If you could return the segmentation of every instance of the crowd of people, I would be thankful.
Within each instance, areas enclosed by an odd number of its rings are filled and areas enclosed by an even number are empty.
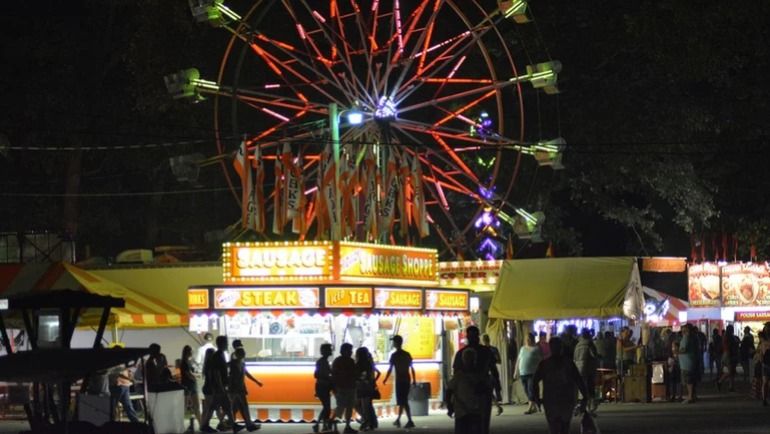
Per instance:
[[[632,329],[624,326],[617,337],[611,332],[596,335],[592,330],[567,326],[561,335],[550,337],[547,333],[527,334],[515,358],[514,379],[520,379],[529,401],[525,415],[544,411],[551,433],[568,433],[571,418],[578,413],[595,415],[601,397],[596,397],[597,372],[614,372],[620,377],[628,375],[635,364],[653,361],[664,362],[667,400],[689,403],[698,401],[698,388],[708,370],[718,390],[734,390],[739,367],[745,382],[751,381],[754,395],[767,407],[770,391],[770,323],[766,323],[756,340],[748,326],[739,340],[732,324],[722,330],[715,328],[709,337],[692,324],[685,324],[676,332],[669,328],[651,329],[645,339],[634,338]],[[119,402],[129,420],[138,421],[131,397],[144,387],[150,392],[183,389],[190,409],[202,432],[257,430],[261,425],[251,420],[247,398],[246,379],[263,386],[245,367],[245,352],[240,340],[234,340],[229,353],[227,336],[214,337],[207,333],[196,353],[189,345],[184,347],[180,357],[172,367],[158,344],[152,344],[143,370],[122,366],[93,375],[88,382],[88,392],[110,396],[114,409]],[[315,369],[315,394],[322,406],[313,428],[314,433],[328,431],[343,423],[345,434],[358,433],[352,426],[354,412],[358,415],[359,431],[369,431],[379,427],[373,401],[381,397],[377,384],[381,375],[368,348],[342,343],[339,356],[330,362],[335,349],[328,343],[322,345]],[[501,401],[501,384],[497,365],[501,363],[500,353],[474,325],[466,329],[467,344],[457,352],[452,362],[453,375],[447,384],[445,399],[449,415],[455,418],[455,434],[475,433],[488,434],[493,405]],[[398,415],[393,424],[400,428],[402,415],[406,415],[405,429],[414,427],[409,401],[410,388],[417,383],[411,354],[403,349],[403,337],[394,334],[388,370],[382,384],[393,378]],[[220,422],[215,429],[210,424],[214,413]],[[244,424],[236,423],[235,412],[243,418]],[[336,408],[331,408],[331,396],[336,400]]]

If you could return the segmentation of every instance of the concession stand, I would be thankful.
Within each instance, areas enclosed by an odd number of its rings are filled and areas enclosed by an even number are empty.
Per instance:
[[[247,353],[247,369],[265,384],[261,389],[248,382],[248,399],[259,420],[311,421],[319,406],[314,394],[314,369],[321,343],[332,343],[337,357],[341,343],[351,343],[354,349],[365,345],[373,355],[378,369],[385,374],[392,349],[391,337],[396,334],[403,336],[405,349],[412,354],[418,383],[430,383],[430,405],[438,406],[452,355],[461,342],[461,330],[471,322],[469,314],[469,291],[460,289],[440,289],[438,285],[437,251],[429,249],[334,241],[250,243],[229,243],[224,245],[223,262],[223,285],[189,287],[190,331],[198,333],[210,332],[242,340]],[[381,415],[392,411],[392,380],[386,385],[378,384],[382,399],[374,403]]]

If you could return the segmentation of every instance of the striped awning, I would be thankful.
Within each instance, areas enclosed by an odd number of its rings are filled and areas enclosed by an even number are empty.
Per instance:
[[[653,302],[654,304],[659,305],[664,302],[668,302],[668,306],[664,315],[655,322],[661,325],[674,325],[679,323],[679,313],[687,311],[689,305],[686,301],[645,286],[643,290],[646,299]]]
[[[0,265],[0,297],[8,297],[18,295],[66,289],[78,290],[100,295],[106,295],[123,298],[125,302],[125,307],[112,309],[110,323],[123,328],[177,327],[187,325],[188,319],[186,311],[168,304],[159,298],[143,294],[70,264],[62,263],[52,264],[24,264]],[[98,325],[100,313],[95,311],[86,311],[78,325],[88,327]]]

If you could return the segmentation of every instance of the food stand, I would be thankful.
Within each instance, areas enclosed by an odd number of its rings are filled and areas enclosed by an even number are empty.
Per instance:
[[[342,343],[350,343],[355,347],[366,346],[372,353],[378,368],[383,374],[387,371],[391,345],[390,337],[397,333],[404,337],[404,348],[412,354],[418,382],[430,383],[432,405],[438,404],[453,350],[459,347],[461,330],[469,323],[469,294],[467,290],[438,288],[437,251],[428,249],[342,242],[281,242],[277,243],[230,243],[224,245],[223,264],[224,285],[192,287],[188,289],[188,303],[190,311],[190,330],[198,333],[211,332],[242,340],[247,349],[247,369],[266,385],[260,389],[248,382],[248,399],[260,420],[309,421],[314,419],[318,406],[314,393],[313,369],[322,343],[332,343],[337,352]],[[375,403],[381,414],[391,411],[392,383],[378,385],[382,398]]]

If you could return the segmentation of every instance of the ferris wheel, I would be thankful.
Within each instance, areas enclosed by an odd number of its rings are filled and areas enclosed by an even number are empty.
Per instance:
[[[560,63],[546,58],[520,63],[511,47],[512,28],[530,21],[525,0],[258,0],[240,14],[218,0],[190,0],[194,17],[231,32],[215,79],[201,79],[197,70],[187,70],[166,78],[168,89],[178,97],[213,100],[215,129],[219,154],[236,151],[241,142],[241,156],[249,155],[263,178],[261,208],[286,209],[279,196],[287,194],[286,165],[293,165],[301,184],[304,207],[293,214],[303,219],[301,236],[325,238],[330,226],[343,224],[339,237],[364,241],[411,243],[429,235],[442,243],[444,253],[469,256],[476,223],[485,210],[493,209],[508,222],[533,216],[509,202],[523,157],[534,156],[540,164],[559,167],[562,140],[528,141],[525,132],[526,92],[556,93]],[[326,194],[329,168],[334,170],[339,199]],[[337,220],[313,218],[327,211],[337,212]]]

